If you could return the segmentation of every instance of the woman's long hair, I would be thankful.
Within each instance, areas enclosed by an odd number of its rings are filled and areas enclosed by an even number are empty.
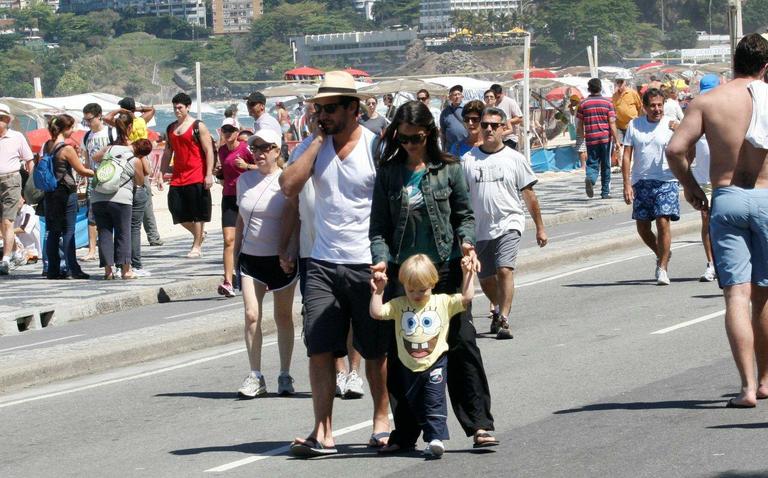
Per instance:
[[[398,128],[401,124],[407,124],[425,128],[427,130],[425,162],[440,163],[456,162],[456,158],[440,149],[438,141],[438,130],[433,116],[428,107],[419,101],[409,101],[398,108],[391,123],[387,128],[378,150],[377,161],[380,166],[391,161],[405,162],[408,156],[406,151],[397,140]]]
[[[58,136],[64,131],[73,127],[75,123],[75,118],[68,114],[60,114],[51,116],[48,121],[48,129],[51,139],[45,143],[43,150],[47,152],[53,147]]]
[[[128,138],[130,134],[132,128],[133,122],[133,116],[125,113],[121,113],[115,118],[114,123],[115,128],[117,131],[117,144],[126,145],[128,144]]]

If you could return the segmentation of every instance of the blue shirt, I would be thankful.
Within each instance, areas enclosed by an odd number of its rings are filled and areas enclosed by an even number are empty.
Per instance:
[[[461,142],[468,137],[468,133],[465,127],[462,116],[463,108],[462,106],[455,107],[449,104],[441,113],[439,123],[445,139],[445,144],[442,146],[444,151],[450,151],[454,150],[456,144]]]

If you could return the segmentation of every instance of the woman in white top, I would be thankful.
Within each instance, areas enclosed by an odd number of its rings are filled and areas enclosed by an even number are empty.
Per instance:
[[[278,378],[278,395],[289,395],[294,393],[293,380],[289,373],[294,341],[294,328],[292,316],[292,307],[297,274],[295,261],[287,261],[287,257],[296,257],[298,227],[293,228],[288,238],[281,234],[283,220],[296,220],[298,204],[296,198],[288,199],[281,191],[278,179],[282,172],[278,162],[282,140],[278,133],[270,129],[260,129],[248,141],[255,164],[248,164],[246,171],[239,176],[236,186],[238,216],[236,224],[235,255],[238,259],[238,270],[245,309],[245,339],[251,370],[238,391],[241,397],[252,398],[267,393],[265,380],[261,372],[261,359],[262,337],[261,326],[263,298],[267,292],[274,292],[274,315],[277,327],[281,374]]]

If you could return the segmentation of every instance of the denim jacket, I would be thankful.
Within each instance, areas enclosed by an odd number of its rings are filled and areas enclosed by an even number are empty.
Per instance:
[[[430,162],[420,184],[438,253],[442,260],[448,260],[452,253],[456,235],[461,243],[465,242],[475,245],[475,222],[470,202],[468,186],[460,163]],[[381,166],[377,174],[373,195],[369,234],[373,264],[390,261],[398,263],[405,259],[399,257],[409,213],[408,198],[403,181],[403,163],[391,161]]]

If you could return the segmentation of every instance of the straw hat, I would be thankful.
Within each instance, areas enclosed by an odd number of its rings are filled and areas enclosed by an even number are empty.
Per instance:
[[[346,96],[353,97],[364,100],[372,96],[371,95],[359,93],[357,91],[354,78],[348,72],[342,71],[332,71],[325,73],[325,77],[318,88],[318,93],[308,101],[315,101],[322,98],[341,96]]]

